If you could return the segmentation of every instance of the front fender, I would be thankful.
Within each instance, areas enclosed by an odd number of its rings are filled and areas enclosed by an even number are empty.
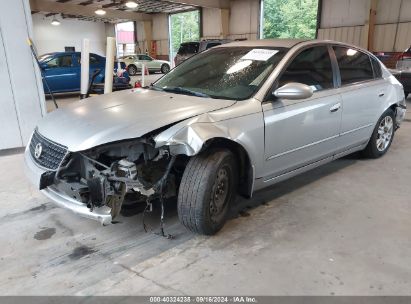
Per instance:
[[[242,146],[248,155],[251,164],[255,170],[256,178],[262,172],[261,167],[263,162],[264,150],[264,126],[262,114],[263,113],[260,112],[221,121],[215,121],[212,115],[208,114],[204,114],[181,122],[158,134],[154,139],[156,147],[169,146],[171,155],[177,155],[181,154],[191,156],[198,154],[204,147],[205,143],[213,139],[220,138],[226,139],[234,142]]]

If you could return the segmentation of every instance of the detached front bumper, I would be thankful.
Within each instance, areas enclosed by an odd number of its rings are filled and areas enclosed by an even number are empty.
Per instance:
[[[84,204],[59,191],[52,186],[50,186],[45,189],[41,190],[41,192],[59,206],[68,209],[77,214],[84,217],[98,221],[103,225],[110,224],[112,220],[111,213],[111,209],[106,206],[96,208],[92,211]],[[24,159],[25,163],[25,171],[26,175],[33,185],[39,190],[40,185],[40,181],[43,174],[47,172],[47,171],[37,166],[33,160],[28,148],[26,148]]]

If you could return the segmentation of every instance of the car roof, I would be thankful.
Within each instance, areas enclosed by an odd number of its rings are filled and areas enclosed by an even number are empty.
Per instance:
[[[81,54],[81,52],[77,52],[76,51],[72,52],[52,52],[43,54],[40,56],[50,55],[54,56],[55,55],[66,55],[77,54]],[[90,53],[90,55],[94,55],[96,56],[103,57],[99,55],[94,53]]]
[[[217,47],[251,47],[275,47],[290,48],[298,44],[309,40],[305,39],[307,40],[301,39],[261,39],[259,40],[252,40],[236,41],[225,44],[222,45]]]
[[[262,39],[260,40],[251,40],[237,41],[217,46],[214,48],[235,47],[255,47],[253,48],[262,47],[267,47],[274,48],[272,47],[281,48],[286,48],[290,49],[295,46],[301,44],[305,46],[310,45],[323,44],[339,45],[349,47],[353,47],[367,53],[372,55],[372,53],[358,46],[350,44],[337,41],[330,40],[312,39]]]

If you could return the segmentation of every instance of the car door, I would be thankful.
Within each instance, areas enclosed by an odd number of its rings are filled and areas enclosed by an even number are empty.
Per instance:
[[[344,149],[348,149],[360,146],[368,141],[378,119],[381,114],[381,104],[384,104],[388,95],[388,84],[382,79],[381,75],[374,75],[371,59],[369,55],[353,48],[342,46],[332,46],[338,63],[339,77],[341,85],[339,91],[341,95],[343,104],[340,146]]]
[[[319,45],[302,50],[291,62],[280,75],[274,86],[274,90],[290,82],[302,83],[311,87],[314,92],[311,98],[299,100],[287,100],[274,97],[263,103],[263,108],[265,128],[265,157],[266,181],[286,173],[303,167],[315,162],[331,158],[337,147],[341,121],[341,98],[336,88],[335,66],[330,59],[331,49],[325,45]]]
[[[74,65],[73,64],[73,58],[72,54],[58,54],[43,64],[44,75],[46,80],[49,87],[52,92],[64,92],[73,91],[77,89],[76,83],[77,77]],[[46,86],[45,88],[45,92],[48,93]]]
[[[147,68],[151,70],[156,68],[154,66],[153,64],[153,61],[151,57],[147,55],[141,55],[140,54],[139,59],[141,65],[144,64]]]

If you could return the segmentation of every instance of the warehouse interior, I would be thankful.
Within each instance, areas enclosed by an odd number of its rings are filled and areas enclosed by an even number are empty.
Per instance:
[[[163,208],[156,208],[148,215],[144,207],[122,208],[120,218],[106,226],[66,210],[41,193],[26,177],[25,150],[30,148],[33,132],[41,121],[53,116],[57,125],[71,125],[63,119],[59,122],[57,114],[87,103],[89,94],[96,104],[105,97],[113,108],[124,92],[135,92],[135,98],[146,98],[139,93],[179,70],[179,57],[184,43],[198,43],[199,48],[188,62],[217,47],[225,48],[226,43],[249,43],[271,39],[330,40],[350,45],[378,58],[386,71],[403,80],[409,75],[408,85],[401,82],[404,104],[409,107],[411,99],[407,85],[411,86],[411,0],[136,0],[16,0],[0,2],[0,168],[0,191],[3,203],[0,226],[4,232],[0,235],[2,270],[0,277],[1,296],[280,296],[411,296],[411,192],[410,181],[411,123],[410,113],[406,113],[387,154],[377,159],[366,159],[357,152],[253,193],[251,197],[236,196],[227,216],[229,220],[217,234],[209,236],[192,233],[179,222],[177,202],[173,200]],[[76,89],[49,89],[57,75],[42,70],[41,56],[58,56],[69,53],[71,71],[63,71],[64,76],[77,74]],[[287,140],[288,130],[273,130],[274,142]],[[101,124],[92,120],[84,123],[84,134]],[[276,22],[284,22],[281,35],[269,27]],[[209,115],[199,122],[204,124],[216,121],[218,116]],[[160,217],[168,238],[158,234]],[[288,15],[279,21],[271,15],[274,9],[281,16]],[[288,25],[295,16],[302,18],[294,27]],[[111,130],[122,127],[114,118]],[[90,67],[82,77],[84,61]],[[99,66],[93,67],[93,60],[101,61]],[[307,31],[301,30],[302,23],[308,25]],[[74,131],[79,121],[72,121]],[[72,134],[70,127],[62,133]],[[80,54],[91,54],[87,60]],[[140,115],[148,115],[143,107]],[[124,91],[120,81],[126,81]],[[352,97],[360,101],[363,95]]]

